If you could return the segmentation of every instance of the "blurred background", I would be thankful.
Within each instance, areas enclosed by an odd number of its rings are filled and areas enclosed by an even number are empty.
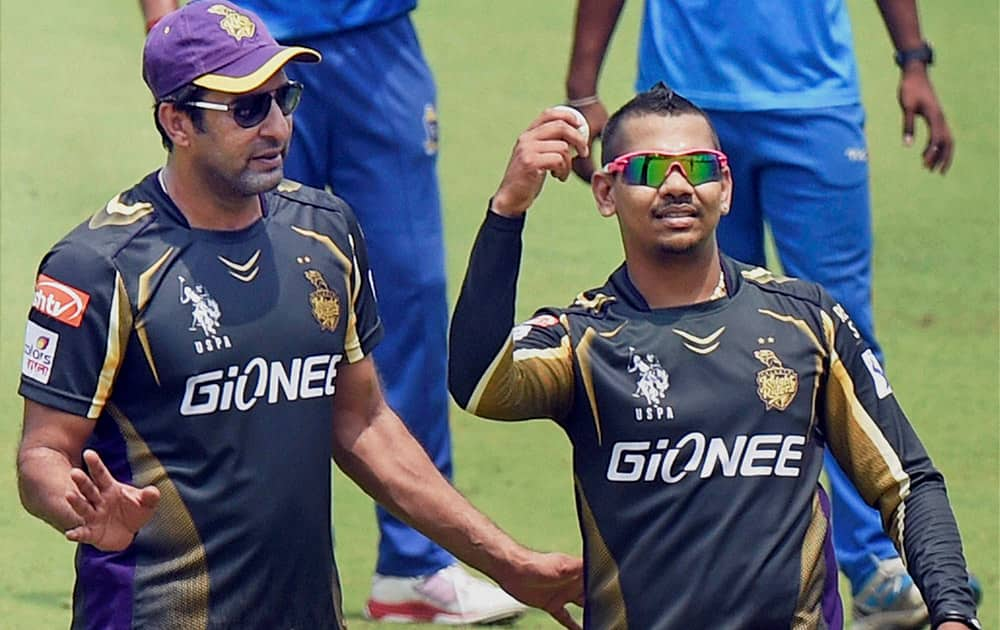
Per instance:
[[[986,597],[979,614],[985,628],[998,628],[998,499],[1000,495],[1000,347],[998,343],[998,205],[998,84],[998,7],[996,1],[920,2],[924,34],[937,49],[931,75],[958,143],[950,174],[928,175],[919,165],[923,128],[912,148],[903,148],[892,49],[873,1],[849,1],[861,70],[870,152],[875,230],[875,313],[893,387],[938,466],[944,471],[971,565],[983,583]],[[152,100],[140,77],[143,21],[136,3],[97,0],[44,7],[14,1],[0,6],[0,439],[0,628],[60,628],[69,625],[73,545],[21,509],[17,496],[14,461],[23,405],[16,393],[25,320],[39,259],[58,238],[165,160],[152,120]],[[448,243],[450,296],[456,295],[473,237],[519,133],[543,108],[562,101],[575,2],[423,0],[414,17],[439,89],[440,169]],[[568,442],[551,422],[505,425],[477,420],[453,408],[456,486],[503,527],[532,547],[579,553],[580,540],[574,511]],[[582,289],[600,285],[622,257],[616,224],[598,217],[588,187],[576,179],[563,183],[551,179],[530,213],[519,294],[519,317],[541,304],[565,305]],[[376,533],[371,502],[348,481],[337,476],[335,506],[337,553],[351,628],[375,627],[359,618],[374,563]],[[631,0],[615,36],[599,90],[611,111],[631,96],[640,1]],[[556,628],[545,615],[533,612],[516,624],[520,628]]]

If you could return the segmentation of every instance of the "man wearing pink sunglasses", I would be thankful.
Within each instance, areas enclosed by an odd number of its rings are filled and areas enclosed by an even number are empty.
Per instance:
[[[719,252],[715,230],[732,202],[732,173],[706,113],[662,84],[629,100],[604,126],[602,169],[590,181],[599,213],[618,220],[626,259],[603,286],[580,293],[568,308],[540,308],[532,319],[512,328],[524,218],[549,173],[565,181],[575,152],[586,158],[589,150],[570,112],[547,109],[522,133],[475,242],[451,324],[449,386],[457,402],[473,414],[501,420],[553,418],[572,441],[577,511],[585,547],[585,628],[663,630],[682,628],[844,628],[832,542],[829,498],[818,482],[828,447],[868,503],[880,510],[884,529],[904,554],[928,607],[934,629],[979,628],[957,528],[942,480],[895,398],[877,358],[845,310],[817,284],[774,276],[763,268],[737,262]]]

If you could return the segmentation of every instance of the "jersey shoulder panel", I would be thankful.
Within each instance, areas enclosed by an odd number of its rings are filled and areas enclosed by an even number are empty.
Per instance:
[[[818,307],[825,303],[825,292],[819,284],[792,277],[778,275],[762,267],[748,265],[734,261],[734,267],[746,283],[766,293],[772,293],[807,302]]]
[[[110,261],[136,237],[158,218],[162,211],[157,197],[149,187],[158,186],[154,175],[150,175],[133,187],[115,195],[88,219],[79,224],[54,246],[47,257],[57,253],[71,256],[79,262],[101,260]]]
[[[308,209],[326,211],[336,215],[342,215],[348,217],[351,222],[356,222],[355,214],[347,202],[333,194],[327,191],[311,187],[292,180],[287,179],[282,181],[274,191],[268,195],[275,210],[280,209],[294,208],[300,211]]]

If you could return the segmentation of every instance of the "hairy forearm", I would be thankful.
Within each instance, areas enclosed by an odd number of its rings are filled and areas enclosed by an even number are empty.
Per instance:
[[[624,0],[578,0],[573,43],[566,84],[567,94],[570,99],[587,97],[597,93],[597,82],[607,49],[624,4]]]
[[[340,468],[365,491],[391,512],[443,546],[464,562],[482,571],[502,583],[511,577],[510,571],[520,563],[525,550],[474,507],[440,474],[421,447],[391,410],[385,407],[367,427],[348,442],[334,445],[334,457]]]
[[[67,494],[76,491],[69,474],[74,465],[65,454],[47,447],[38,446],[20,449],[17,462],[19,495],[23,506],[28,512],[46,522],[56,529],[63,532],[80,524],[80,519],[70,506],[66,499]]]

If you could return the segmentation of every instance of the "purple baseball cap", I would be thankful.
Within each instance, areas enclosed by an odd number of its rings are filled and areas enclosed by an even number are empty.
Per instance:
[[[256,14],[225,0],[192,1],[162,18],[150,31],[145,42],[143,54],[143,77],[157,101],[189,83],[215,91],[238,94],[252,91],[266,82],[289,61],[319,62],[322,56],[316,51],[305,47],[279,45]]]

